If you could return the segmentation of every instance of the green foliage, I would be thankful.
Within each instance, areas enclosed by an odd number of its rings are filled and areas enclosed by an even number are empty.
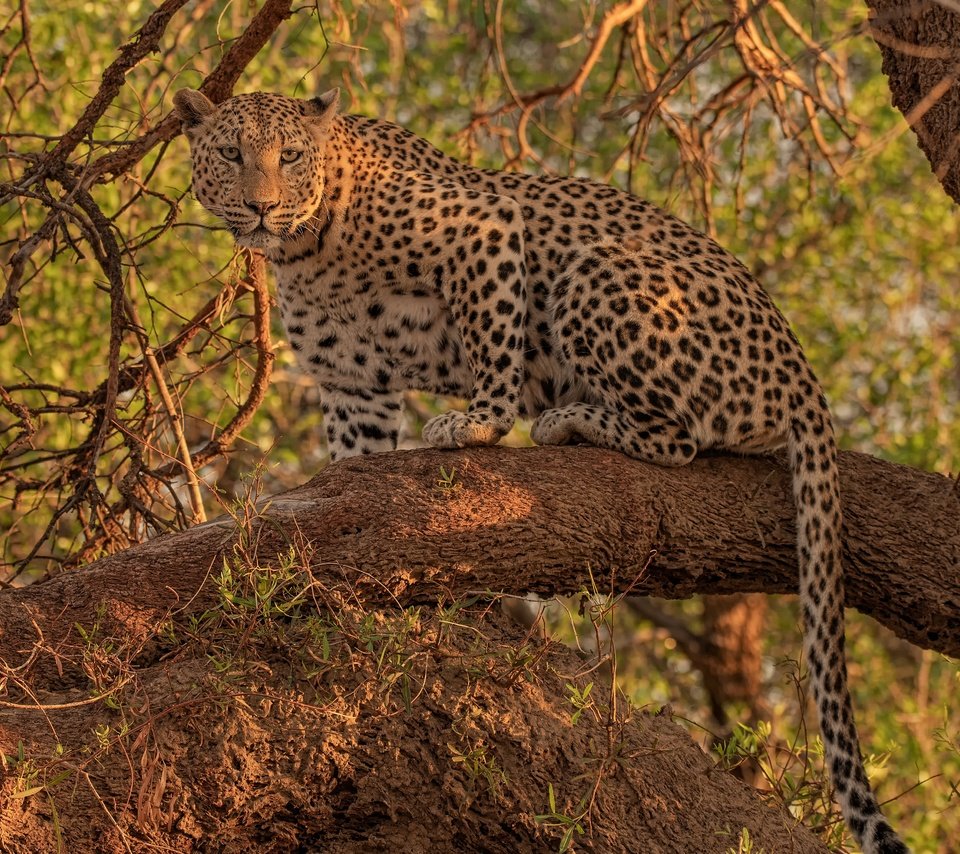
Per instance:
[[[727,854],[764,854],[763,848],[755,847],[748,828],[742,828],[737,841],[737,846],[727,849]]]
[[[452,743],[448,743],[452,763],[463,768],[468,778],[474,785],[482,784],[486,792],[493,798],[498,797],[503,783],[507,782],[507,777],[485,743],[479,742],[471,745],[461,747]]]
[[[448,473],[444,466],[440,466],[439,472],[439,476],[436,482],[437,488],[448,493],[462,488],[462,481],[458,481],[456,477],[456,468],[451,467]]]
[[[23,799],[45,794],[50,812],[53,835],[58,853],[65,850],[63,836],[53,792],[57,786],[70,780],[76,771],[72,768],[56,771],[41,766],[31,758],[26,757],[23,741],[18,741],[16,755],[0,755],[0,768],[4,773],[16,777],[13,790],[8,797],[12,799]],[[59,757],[63,754],[62,744],[57,743],[54,754]]]
[[[512,94],[536,92],[570,79],[585,55],[599,8],[537,0],[503,4],[475,0],[329,3],[299,6],[245,71],[237,91],[264,88],[304,95],[342,84],[349,110],[392,119],[476,164],[590,175],[629,188],[710,230],[758,273],[795,328],[828,392],[842,445],[944,473],[960,471],[960,291],[957,287],[960,221],[890,100],[876,47],[864,31],[865,8],[838,1],[787,5],[846,72],[842,82],[815,68],[816,55],[789,29],[777,29],[784,53],[803,74],[820,74],[833,98],[847,101],[842,120],[821,122],[831,159],[817,157],[806,125],[790,136],[766,101],[711,114],[705,105],[741,69],[738,53],[727,43],[676,83],[659,114],[636,105],[650,86],[626,72],[639,55],[611,40],[576,98],[545,101],[531,112],[525,151],[519,137]],[[228,237],[190,197],[187,143],[180,137],[113,181],[93,187],[94,199],[136,253],[124,260],[126,295],[142,322],[142,337],[125,336],[121,355],[132,358],[166,343],[216,292],[239,289],[184,352],[165,367],[191,448],[217,433],[244,400],[253,376],[250,299]],[[18,393],[17,402],[39,413],[21,478],[0,480],[2,562],[20,561],[36,541],[44,545],[19,583],[43,577],[81,549],[89,520],[67,513],[44,534],[68,487],[31,492],[59,472],[67,483],[77,474],[60,461],[90,430],[89,413],[65,411],[72,398],[57,388],[89,393],[104,381],[111,309],[102,272],[91,254],[72,251],[78,234],[68,222],[53,253],[33,270],[21,293],[21,312],[0,337],[0,386],[45,385]],[[949,838],[960,838],[955,793],[960,770],[955,703],[959,681],[956,663],[907,647],[854,615],[849,632],[851,683],[861,728],[892,760],[870,767],[883,797],[903,796],[886,808],[916,850],[946,852]],[[83,114],[117,50],[156,7],[150,2],[59,4],[32,2],[32,56],[43,75],[37,84],[29,55],[13,52],[5,86],[13,105],[2,119],[4,180],[13,180]],[[206,0],[177,18],[162,47],[131,70],[117,98],[72,159],[79,166],[100,155],[108,142],[127,143],[167,115],[175,89],[199,84],[253,17],[249,5]],[[242,475],[265,457],[264,489],[272,492],[300,481],[326,462],[316,391],[298,371],[275,320],[278,350],[272,387],[231,453],[199,472],[208,510],[219,513],[246,489]],[[167,629],[170,638],[197,637],[227,675],[240,652],[218,634],[226,623],[253,621],[262,640],[294,621],[310,635],[302,667],[318,675],[337,658],[338,630],[333,616],[302,613],[309,591],[293,548],[273,570],[231,555],[219,570],[220,603],[206,615]],[[689,661],[650,628],[620,619],[614,630],[634,639],[616,657],[619,682],[637,704],[683,704],[686,718],[704,720],[707,706]],[[649,4],[643,17],[650,68],[668,76],[711,39],[730,7],[719,0],[694,4]],[[771,666],[765,686],[778,723],[774,734],[739,728],[723,750],[758,758],[771,737],[792,746],[805,718],[794,680]],[[380,666],[384,687],[409,705],[411,680],[405,642],[417,613],[405,612],[389,625],[373,621],[357,630]],[[95,485],[106,493],[120,483],[140,452],[167,463],[178,455],[166,418],[153,416],[145,450],[118,432],[95,463]],[[46,216],[39,200],[0,207],[0,256],[4,261]],[[793,605],[778,606],[768,633],[769,660],[782,661],[797,649],[799,635]],[[110,668],[116,651],[98,643],[95,618],[82,632],[94,693],[116,683]],[[543,821],[561,827],[568,847],[582,831],[582,817],[559,814],[551,785]],[[152,386],[118,400],[119,418],[135,425],[157,395]],[[183,480],[169,476],[161,516],[180,525]],[[460,764],[489,783],[497,772],[467,744]],[[532,651],[522,646],[506,664],[510,678],[522,679]],[[571,696],[573,724],[592,702],[586,689]],[[461,486],[455,471],[440,470],[436,487],[447,492]],[[0,444],[14,438],[14,416],[4,408]],[[16,26],[0,36],[0,54],[13,50]],[[420,413],[436,412],[436,402],[415,399]],[[782,776],[789,799],[804,787]]]
[[[535,816],[535,821],[545,828],[560,830],[561,834],[557,850],[561,854],[572,849],[576,836],[582,836],[585,832],[584,821],[588,813],[588,803],[589,799],[585,796],[580,802],[573,815],[558,810],[553,784],[548,782],[547,803],[548,809],[546,813]]]
[[[729,737],[716,744],[714,749],[724,767],[733,769],[746,762],[753,763],[760,771],[772,795],[790,808],[792,812],[811,826],[819,829],[823,840],[835,850],[841,849],[847,831],[837,809],[830,800],[830,788],[823,762],[823,744],[818,737],[806,748],[794,742],[789,749],[777,742],[772,724],[766,721],[759,721],[754,725],[739,723],[735,725]],[[869,773],[873,763],[869,757],[865,764]],[[813,756],[804,755],[807,749]]]
[[[567,689],[569,693],[569,701],[574,706],[574,711],[571,716],[571,724],[575,726],[585,710],[593,705],[590,695],[593,688],[593,682],[586,684],[582,689],[573,684],[568,684]]]

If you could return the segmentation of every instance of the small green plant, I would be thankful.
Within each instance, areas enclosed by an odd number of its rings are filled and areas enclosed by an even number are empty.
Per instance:
[[[451,753],[452,762],[463,767],[472,783],[482,780],[489,794],[493,797],[499,796],[500,785],[506,782],[506,775],[499,766],[494,756],[488,754],[486,745],[480,742],[465,750],[461,750],[455,745],[448,742],[448,748]]]
[[[111,730],[110,724],[102,723],[98,723],[94,729],[94,733],[96,737],[101,749],[105,749],[109,746]]]
[[[436,482],[437,487],[442,490],[449,492],[457,490],[462,487],[462,483],[456,480],[456,468],[451,468],[448,473],[444,466],[440,466],[440,475]]]
[[[581,689],[571,683],[566,686],[571,704],[574,706],[574,711],[571,716],[571,724],[575,726],[579,720],[584,710],[593,705],[590,695],[593,688],[592,681]]]
[[[770,722],[761,720],[752,726],[741,722],[737,723],[729,737],[717,743],[714,747],[715,751],[726,766],[731,768],[747,759],[763,762],[767,761],[766,747],[772,733],[772,726]]]
[[[319,654],[317,656],[322,663],[330,663],[332,650],[331,641],[331,634],[337,629],[332,622],[316,614],[310,614],[304,621],[304,629],[309,639],[308,650],[317,650]]]
[[[770,790],[767,796],[779,800],[805,823],[817,829],[825,843],[833,850],[844,850],[847,831],[831,798],[831,789],[824,766],[823,743],[818,737],[802,748],[797,744],[779,744],[773,737],[773,729],[770,722],[760,721],[753,726],[738,722],[728,738],[714,745],[714,749],[724,767],[733,768],[745,762],[753,762],[766,780]],[[884,761],[883,757],[867,756],[864,763],[867,768],[878,767]]]
[[[573,844],[575,835],[583,835],[585,831],[583,823],[588,811],[587,799],[582,799],[578,807],[577,815],[570,816],[558,811],[554,789],[552,784],[548,782],[548,812],[534,817],[536,823],[546,828],[563,829],[558,848],[559,854],[569,851]]]
[[[946,751],[960,757],[960,731],[953,733],[950,732],[950,723],[948,713],[944,708],[944,725],[933,730],[933,740],[938,744]],[[955,784],[953,788],[956,793],[957,789]]]
[[[480,601],[483,597],[476,595],[463,599],[459,599],[449,602],[445,602],[442,598],[438,599],[436,608],[439,621],[442,623],[447,623],[455,625],[461,625],[456,621],[461,612],[470,609]]]
[[[33,759],[27,758],[23,741],[18,741],[16,755],[7,755],[1,754],[3,770],[8,770],[16,775],[16,783],[10,797],[17,798],[26,798],[40,793],[62,782],[70,777],[73,771],[69,769],[57,773],[47,779]],[[62,745],[57,745],[62,754]]]
[[[112,644],[108,641],[99,642],[98,638],[101,628],[101,622],[106,615],[106,603],[101,602],[95,607],[94,617],[94,621],[90,628],[86,628],[78,622],[73,625],[84,642],[87,651],[99,647],[104,647],[108,651],[112,651]]]
[[[739,834],[736,847],[731,846],[727,849],[726,854],[765,854],[764,850],[760,847],[756,847],[747,827],[743,827]]]
[[[386,619],[373,613],[366,614],[361,624],[360,641],[376,659],[376,672],[380,675],[381,699],[385,704],[389,702],[392,693],[398,685],[405,710],[409,712],[413,702],[414,666],[418,658],[418,650],[412,646],[410,640],[418,631],[421,618],[420,608],[409,608]]]
[[[544,645],[531,640],[515,645],[508,645],[497,650],[495,656],[506,665],[506,670],[497,674],[497,681],[510,687],[517,685],[522,681],[531,682],[534,678],[533,674],[539,661],[543,658],[546,649]]]
[[[39,772],[34,762],[26,757],[24,744],[22,740],[18,742],[16,755],[3,755],[4,764],[17,774],[17,782],[14,793],[14,797],[25,797],[39,789],[34,789],[34,783],[38,776]]]
[[[222,604],[228,609],[252,612],[266,620],[299,616],[300,609],[306,602],[307,588],[298,556],[291,546],[286,553],[277,555],[277,566],[265,567],[247,564],[241,556],[236,559],[224,558],[220,572],[216,580]]]

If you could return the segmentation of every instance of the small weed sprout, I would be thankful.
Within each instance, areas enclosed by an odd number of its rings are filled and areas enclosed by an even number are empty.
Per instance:
[[[737,842],[737,847],[732,846],[726,850],[726,854],[765,854],[763,848],[755,846],[753,838],[751,836],[748,828],[745,827],[741,829]]]
[[[31,759],[27,759],[24,744],[22,740],[18,742],[16,755],[3,755],[4,765],[16,772],[17,778],[14,797],[25,797],[37,790],[34,785],[39,773],[35,764]]]
[[[566,686],[570,695],[569,699],[574,708],[574,711],[571,716],[571,724],[575,726],[579,720],[584,710],[594,705],[590,697],[593,686],[592,681],[581,689],[574,684],[570,683]]]
[[[581,800],[575,815],[570,816],[558,811],[554,789],[552,783],[548,783],[548,812],[534,817],[536,823],[546,828],[559,829],[563,830],[558,848],[558,854],[563,854],[572,848],[575,835],[583,835],[585,831],[583,823],[589,811],[589,806],[585,798]]]
[[[16,755],[8,755],[0,754],[0,769],[8,770],[16,774],[16,783],[10,797],[20,799],[33,796],[53,787],[69,778],[73,773],[72,769],[63,770],[49,777],[42,771],[34,760],[26,757],[25,747],[22,740],[18,742]],[[58,744],[59,756],[63,751],[62,745]]]
[[[448,473],[444,466],[440,466],[439,472],[439,476],[436,482],[436,486],[443,491],[450,492],[458,490],[462,487],[462,482],[456,480],[456,468],[451,468]]]
[[[94,729],[94,733],[100,746],[101,750],[106,750],[109,746],[111,729],[109,724],[102,723],[98,723]]]
[[[463,767],[467,774],[469,779],[474,785],[481,780],[485,783],[486,791],[495,799],[499,794],[501,784],[506,783],[506,775],[499,766],[494,756],[488,754],[487,746],[480,742],[465,750],[461,750],[455,745],[448,742],[452,762]]]

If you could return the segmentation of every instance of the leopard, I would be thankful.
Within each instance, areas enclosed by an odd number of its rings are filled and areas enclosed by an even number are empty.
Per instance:
[[[494,445],[522,417],[532,419],[531,437],[538,445],[590,444],[661,466],[682,466],[709,449],[753,456],[786,447],[795,507],[804,647],[832,785],[846,823],[866,854],[898,854],[909,851],[882,814],[865,772],[848,686],[845,650],[842,521],[836,440],[827,401],[796,336],[761,284],[738,259],[696,228],[628,192],[587,178],[477,168],[444,153],[425,139],[389,121],[340,111],[338,89],[307,99],[260,91],[236,95],[215,104],[198,90],[181,89],[173,103],[192,156],[192,190],[198,203],[221,219],[239,246],[264,253],[275,275],[280,313],[291,349],[318,386],[330,460],[396,449],[408,390],[419,390],[468,400],[465,410],[452,409],[427,420],[421,431],[426,444],[445,449]]]

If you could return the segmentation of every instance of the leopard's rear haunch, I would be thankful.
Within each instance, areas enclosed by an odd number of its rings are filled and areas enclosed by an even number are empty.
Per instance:
[[[743,265],[709,238],[649,203],[594,181],[479,170],[454,160],[406,130],[380,120],[338,114],[338,92],[305,101],[264,93],[236,96],[217,107],[199,92],[183,89],[174,100],[193,154],[193,188],[198,200],[227,224],[239,244],[263,250],[276,273],[281,314],[294,352],[318,382],[331,459],[396,448],[404,390],[417,389],[468,398],[466,412],[446,412],[425,424],[423,439],[440,448],[496,443],[522,414],[535,418],[530,434],[540,445],[585,441],[661,465],[683,465],[707,447],[754,454],[787,445],[793,473],[806,652],[831,776],[846,820],[866,854],[898,854],[907,850],[883,819],[865,774],[848,693],[844,649],[841,515],[835,443],[826,401],[794,335],[772,301]]]

